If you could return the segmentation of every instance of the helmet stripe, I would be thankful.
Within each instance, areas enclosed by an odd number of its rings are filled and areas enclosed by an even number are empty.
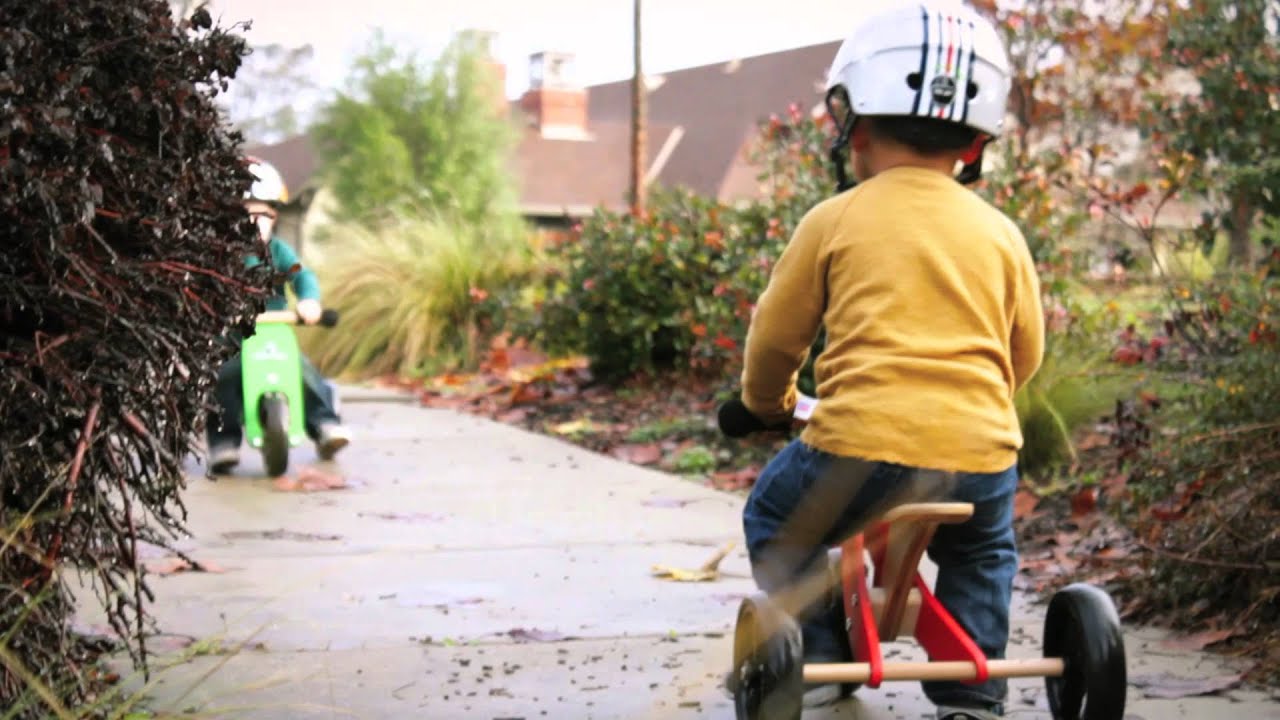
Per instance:
[[[945,42],[945,28],[942,22],[942,17],[940,13],[936,15],[937,40],[931,49],[937,49],[934,54],[933,71],[928,77],[922,78],[922,89],[931,87],[933,78],[937,77],[942,71],[942,53]],[[928,117],[933,115],[936,107],[936,102],[933,97],[933,93],[929,92],[930,103],[924,115]]]
[[[966,43],[963,20],[958,16],[950,16],[948,20],[952,30],[954,54],[951,47],[948,52],[948,75],[956,85],[956,92],[963,92],[960,83],[962,72],[962,65],[961,61]],[[945,118],[954,121],[959,103],[959,98],[953,94],[951,101],[946,108]]]
[[[967,62],[967,67],[964,77],[964,83],[960,85],[960,90],[963,94],[963,105],[961,119],[961,123],[967,123],[970,103],[971,99],[968,89],[969,85],[973,80],[973,71],[975,63],[975,55],[976,39],[977,33],[975,24],[971,19],[968,24],[969,36],[969,52]]]
[[[957,32],[956,21],[955,17],[949,15],[945,17],[947,33],[945,75],[949,77],[953,74],[955,50]],[[938,118],[948,117],[954,107],[954,97],[952,102],[938,110]]]
[[[916,91],[912,109],[912,115],[919,114],[921,99],[925,87],[924,78],[926,67],[929,45],[929,18],[927,10],[925,6],[921,4],[922,30],[923,37],[921,48],[921,55],[919,68],[920,84]]]

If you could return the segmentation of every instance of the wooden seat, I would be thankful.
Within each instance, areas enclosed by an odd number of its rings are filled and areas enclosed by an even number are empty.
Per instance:
[[[970,503],[947,502],[949,503],[924,503],[900,505],[887,512],[882,518],[882,522],[890,523],[923,521],[941,524],[952,524],[967,521],[973,514],[975,507]]]
[[[881,640],[890,642],[900,635],[913,633],[921,600],[918,592],[913,589],[920,561],[940,524],[959,524],[972,517],[975,508],[969,503],[919,503],[898,506],[886,513],[881,520],[881,528],[887,527],[884,537],[884,552],[875,568],[875,581],[871,599]]]

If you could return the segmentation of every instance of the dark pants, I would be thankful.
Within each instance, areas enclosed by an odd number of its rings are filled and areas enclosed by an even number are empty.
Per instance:
[[[209,447],[228,445],[238,447],[242,440],[243,400],[241,358],[238,353],[219,369],[215,393],[221,412],[209,414],[207,427]],[[306,433],[313,441],[318,439],[320,426],[341,421],[335,411],[332,390],[318,370],[303,356],[301,360],[302,365],[304,420]]]
[[[883,463],[866,463],[823,453],[796,440],[783,449],[763,470],[745,505],[743,519],[746,541],[756,582],[764,592],[772,594],[813,573],[824,572],[827,548],[839,545],[874,514],[878,515],[915,472],[909,468]],[[939,570],[934,594],[990,659],[1003,659],[1008,639],[1012,582],[1018,566],[1012,522],[1012,503],[1018,480],[1016,466],[998,474],[959,474],[950,493],[953,501],[973,503],[975,513],[966,523],[940,526],[927,551]],[[840,662],[850,657],[842,605],[818,603],[800,615],[806,659],[820,662]],[[954,682],[924,682],[924,690],[929,699],[938,705],[989,706],[998,714],[1007,695],[1007,681],[1000,679],[976,685]],[[861,465],[861,477],[850,477],[848,469]]]

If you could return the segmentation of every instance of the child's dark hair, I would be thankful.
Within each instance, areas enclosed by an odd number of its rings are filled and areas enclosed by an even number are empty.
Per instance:
[[[978,131],[954,122],[933,118],[914,116],[865,116],[870,131],[873,136],[894,141],[910,148],[923,155],[934,155],[951,151],[963,150],[972,146],[978,136]]]

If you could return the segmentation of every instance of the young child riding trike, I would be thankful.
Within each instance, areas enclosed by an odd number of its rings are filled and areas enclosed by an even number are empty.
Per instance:
[[[339,421],[335,390],[300,351],[292,326],[301,324],[331,327],[337,322],[337,312],[321,308],[319,286],[313,273],[301,266],[293,249],[274,235],[277,209],[288,197],[282,177],[269,163],[250,157],[250,169],[256,178],[244,200],[245,208],[258,227],[268,259],[276,270],[288,277],[297,300],[295,310],[289,312],[283,286],[267,302],[266,312],[258,315],[253,336],[231,339],[240,344],[239,353],[220,368],[216,388],[218,407],[206,420],[211,472],[216,475],[229,473],[239,462],[239,448],[242,440],[262,452],[267,475],[274,477],[286,473],[290,449],[308,436],[316,442],[318,457],[327,461],[350,442],[350,433]],[[264,261],[256,256],[245,259],[252,266]]]
[[[1009,676],[1046,675],[1054,718],[1120,719],[1124,708],[1124,652],[1114,607],[1103,592],[1084,586],[1067,587],[1050,602],[1042,660],[1005,660],[1013,579],[1019,565],[1011,518],[1022,438],[1013,396],[1039,369],[1045,344],[1038,272],[1017,225],[965,185],[980,179],[984,149],[1003,129],[1010,83],[1008,59],[996,28],[959,2],[923,0],[868,15],[839,48],[828,75],[826,105],[836,133],[831,153],[839,194],[816,205],[801,219],[757,303],[746,339],[741,395],[720,407],[720,427],[730,436],[788,426],[801,403],[795,381],[820,327],[827,339],[814,367],[818,398],[805,427],[760,473],[744,506],[743,525],[752,573],[763,594],[745,600],[740,610],[731,683],[739,718],[794,719],[808,706],[834,702],[861,683],[875,688],[884,680],[920,679],[941,720],[989,720],[1003,715]],[[878,644],[901,636],[914,636],[930,656],[929,663],[885,663]],[[939,571],[931,589],[916,568],[926,549]]]

